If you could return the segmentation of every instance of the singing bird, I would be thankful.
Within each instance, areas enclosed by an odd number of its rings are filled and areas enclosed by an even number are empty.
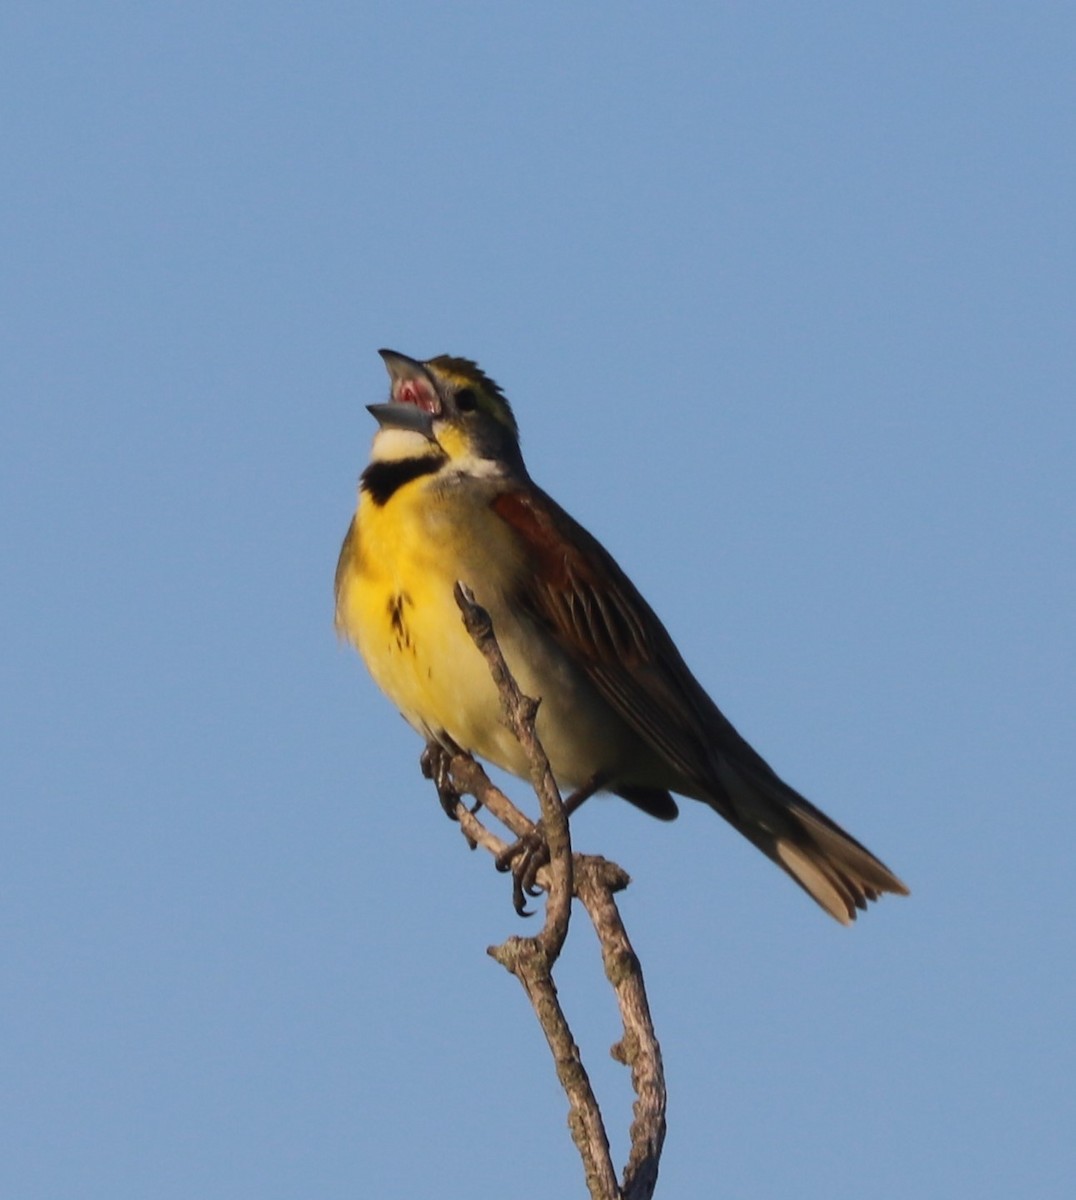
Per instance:
[[[359,486],[357,510],[343,544],[336,572],[336,626],[357,648],[377,684],[426,740],[471,753],[525,779],[530,773],[523,752],[501,717],[500,700],[486,663],[465,630],[453,593],[457,581],[467,584],[489,615],[507,663],[524,693],[541,699],[536,728],[561,787],[610,791],[662,821],[678,816],[672,793],[705,802],[772,860],[834,918],[845,925],[882,893],[908,894],[905,885],[874,855],[779,777],[734,728],[690,671],[658,617],[604,547],[531,480],[522,457],[516,420],[502,389],[471,360],[444,355],[423,362],[382,349],[391,382],[390,400],[368,406],[379,425]]]

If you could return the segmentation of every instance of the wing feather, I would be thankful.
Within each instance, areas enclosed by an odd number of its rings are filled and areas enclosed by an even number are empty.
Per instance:
[[[531,568],[522,580],[518,600],[584,668],[603,696],[639,735],[657,749],[686,780],[708,793],[720,788],[714,769],[712,738],[715,719],[727,727],[736,741],[742,741],[691,674],[662,623],[607,551],[544,493],[537,489],[501,493],[491,502],[495,513],[511,527],[524,545]]]

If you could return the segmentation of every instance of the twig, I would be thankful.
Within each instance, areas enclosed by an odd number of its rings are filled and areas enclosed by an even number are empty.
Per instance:
[[[456,584],[456,598],[468,631],[487,661],[501,697],[505,719],[527,754],[550,856],[534,877],[537,885],[548,893],[544,928],[532,938],[514,936],[487,951],[519,979],[535,1011],[552,1052],[557,1074],[569,1101],[569,1127],[583,1162],[587,1186],[593,1200],[650,1200],[655,1188],[665,1131],[665,1090],[661,1057],[650,1016],[640,965],[628,938],[612,895],[626,887],[630,879],[620,866],[597,856],[572,854],[567,817],[546,756],[534,729],[539,702],[522,695],[503,658],[489,616],[463,584]],[[558,998],[551,972],[567,935],[573,894],[585,905],[599,939],[606,975],[615,991],[623,1025],[623,1037],[612,1049],[613,1057],[629,1066],[636,1095],[629,1156],[621,1185],[617,1182],[601,1112]],[[519,839],[535,835],[536,827],[487,777],[482,767],[467,754],[459,753],[447,758],[447,775],[455,794],[472,796]],[[469,845],[480,845],[501,859],[508,847],[460,800],[454,810]]]
[[[630,1134],[631,1148],[623,1179],[622,1200],[648,1200],[654,1192],[666,1129],[666,1093],[660,1049],[652,1023],[640,965],[629,940],[612,893],[627,884],[628,877],[617,865],[589,855],[581,863],[577,856],[577,894],[586,908],[599,939],[606,976],[615,990],[625,1036],[612,1049],[613,1057],[629,1066],[636,1097]]]
[[[455,597],[462,614],[465,627],[486,660],[500,695],[508,723],[527,756],[531,771],[531,781],[540,803],[544,836],[550,852],[550,887],[544,928],[537,937],[538,946],[551,965],[559,955],[568,931],[574,882],[569,824],[548,759],[535,731],[535,722],[540,701],[524,696],[510,673],[494,634],[490,615],[477,603],[471,590],[462,583],[455,584]]]

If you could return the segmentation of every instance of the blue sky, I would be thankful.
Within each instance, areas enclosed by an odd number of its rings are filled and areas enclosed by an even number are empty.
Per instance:
[[[4,721],[0,725],[0,1194],[21,1199],[580,1195],[583,1187],[551,1066],[520,989],[483,951],[519,930],[505,880],[465,847],[416,769],[418,742],[331,632],[333,567],[387,382],[376,349],[475,356],[513,398],[532,474],[609,546],[667,622],[698,676],[773,765],[889,862],[914,889],[842,931],[701,805],[664,827],[611,800],[591,803],[576,819],[576,845],[618,859],[635,878],[622,909],[644,966],[668,1072],[671,1124],[658,1195],[1069,1197],[1076,1186],[1073,921],[1076,374],[1076,18],[1068,5],[442,5],[10,4],[0,18],[2,320],[0,480]],[[559,981],[622,1160],[631,1095],[607,1050],[619,1031],[583,920],[560,966]]]

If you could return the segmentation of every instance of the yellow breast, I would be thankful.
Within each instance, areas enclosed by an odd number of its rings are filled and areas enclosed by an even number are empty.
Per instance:
[[[486,665],[463,626],[453,594],[455,582],[461,579],[473,586],[480,603],[500,609],[499,598],[517,564],[511,543],[486,503],[419,479],[400,488],[386,505],[378,505],[364,494],[343,548],[337,574],[337,629],[356,645],[374,679],[410,723],[427,739],[446,732],[456,743],[512,771],[527,771],[520,749],[501,721],[499,700]]]

